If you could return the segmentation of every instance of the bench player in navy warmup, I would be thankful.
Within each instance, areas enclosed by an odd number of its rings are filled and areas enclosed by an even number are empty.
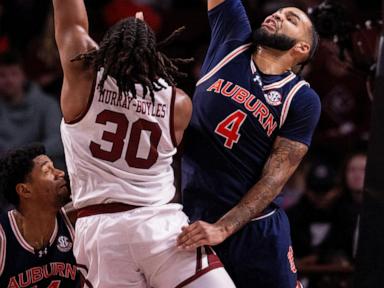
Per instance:
[[[13,150],[6,154],[0,161],[0,186],[1,192],[10,203],[14,205],[15,209],[3,212],[0,217],[0,287],[9,287],[59,288],[66,287],[71,288],[80,287],[79,276],[72,248],[74,231],[68,215],[61,207],[69,201],[69,193],[64,176],[64,172],[55,168],[51,160],[45,154],[45,150],[42,145],[36,144]]]
[[[300,286],[296,281],[296,269],[294,265],[288,220],[283,210],[279,207],[281,200],[280,191],[307,152],[321,110],[318,96],[306,82],[292,72],[293,68],[305,63],[312,57],[318,42],[317,34],[310,20],[303,11],[292,7],[282,8],[266,18],[259,29],[252,31],[244,8],[240,0],[208,0],[208,14],[212,31],[210,44],[193,99],[194,110],[187,136],[182,172],[183,203],[187,214],[193,221],[202,219],[185,228],[178,238],[180,248],[189,249],[202,245],[219,245],[215,248],[237,287],[288,288]]]

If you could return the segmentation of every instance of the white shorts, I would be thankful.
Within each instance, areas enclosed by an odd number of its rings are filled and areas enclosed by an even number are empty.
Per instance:
[[[182,211],[182,206],[178,204],[169,204],[159,207],[143,207],[124,212],[94,215],[77,219],[76,234],[74,246],[74,253],[77,260],[79,269],[83,276],[88,287],[111,288],[126,287],[145,288],[149,287],[158,288],[188,287],[199,288],[220,288],[235,287],[218,258],[210,247],[203,247],[195,251],[186,251],[178,249],[176,245],[176,238],[181,231],[182,226],[188,225],[188,218]]]

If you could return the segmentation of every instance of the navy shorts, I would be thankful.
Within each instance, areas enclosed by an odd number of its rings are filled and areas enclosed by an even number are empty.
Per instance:
[[[221,244],[214,248],[235,283],[237,288],[291,288],[302,287],[297,282],[296,268],[295,268],[291,243],[289,222],[285,212],[280,208],[276,208],[270,212],[267,212],[264,217],[260,217],[248,224]]]

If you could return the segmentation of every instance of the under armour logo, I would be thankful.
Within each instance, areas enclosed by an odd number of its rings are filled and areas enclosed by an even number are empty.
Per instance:
[[[258,83],[260,87],[261,86],[262,88],[262,84],[261,77],[260,76],[256,74],[254,78],[253,77],[253,81]]]
[[[44,249],[38,251],[37,254],[38,252],[38,257],[41,258],[45,255],[49,254],[48,253],[48,250],[46,246]]]

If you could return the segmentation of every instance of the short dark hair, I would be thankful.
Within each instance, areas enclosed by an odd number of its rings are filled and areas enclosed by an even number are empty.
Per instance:
[[[187,63],[191,62],[191,59],[173,59],[168,57],[158,50],[159,46],[163,46],[172,41],[175,36],[180,33],[183,29],[178,29],[169,37],[164,41],[158,44],[153,30],[143,21],[134,17],[130,17],[120,21],[110,28],[104,37],[100,44],[100,48],[80,55],[71,61],[84,60],[86,64],[91,65],[98,72],[102,67],[104,70],[98,89],[103,89],[104,83],[108,75],[114,78],[119,89],[119,93],[126,93],[131,92],[134,98],[136,95],[136,91],[135,84],[142,84],[144,95],[145,97],[148,92],[154,101],[154,92],[165,88],[158,79],[163,78],[168,85],[175,86],[176,82],[175,78],[186,76],[186,74],[179,71],[177,64]]]
[[[43,145],[39,143],[35,143],[11,150],[5,153],[0,159],[0,191],[3,195],[6,200],[17,207],[20,200],[16,191],[16,184],[22,183],[26,181],[28,176],[32,170],[34,165],[33,159],[40,155],[45,154],[45,149]]]
[[[22,61],[20,56],[17,52],[13,51],[6,51],[8,52],[0,53],[0,66],[5,66],[18,65],[22,65]]]

